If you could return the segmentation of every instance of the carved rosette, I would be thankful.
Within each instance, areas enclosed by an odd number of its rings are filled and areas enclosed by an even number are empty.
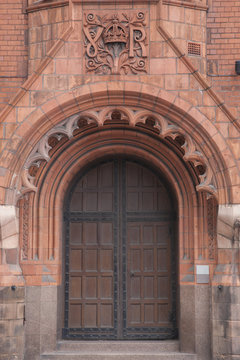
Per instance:
[[[21,180],[18,186],[19,190],[19,198],[28,192],[37,191],[35,176],[35,172],[31,170],[33,167],[38,168],[44,162],[48,162],[51,157],[51,148],[63,137],[70,140],[74,135],[75,130],[93,123],[97,126],[103,126],[109,122],[122,121],[124,125],[135,126],[141,123],[146,125],[159,133],[160,138],[172,138],[175,142],[179,137],[182,139],[179,145],[183,153],[183,159],[187,162],[191,162],[195,168],[199,179],[199,183],[196,187],[196,191],[204,191],[211,196],[217,197],[217,191],[214,184],[214,178],[212,170],[206,158],[190,135],[177,125],[172,123],[166,118],[156,113],[138,108],[122,107],[117,108],[109,106],[104,108],[99,108],[79,113],[68,118],[55,126],[45,134],[43,138],[37,143],[33,150],[29,155],[25,163],[21,176]],[[57,141],[49,141],[54,138]]]
[[[110,16],[106,15],[101,16],[90,13],[84,13],[84,25],[83,30],[85,38],[85,64],[86,72],[98,74],[135,74],[147,72],[147,38],[145,18],[146,14],[142,12],[128,14],[122,13],[117,13]]]

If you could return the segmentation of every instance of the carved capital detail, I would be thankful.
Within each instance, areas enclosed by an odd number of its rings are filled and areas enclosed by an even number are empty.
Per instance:
[[[199,182],[196,186],[196,191],[204,191],[212,196],[217,197],[217,191],[213,182],[214,176],[207,159],[201,151],[198,146],[190,135],[176,124],[172,123],[165,117],[153,112],[139,108],[123,107],[110,107],[99,108],[81,112],[66,119],[49,130],[36,145],[33,150],[29,155],[25,163],[22,173],[21,189],[19,195],[21,196],[27,192],[37,191],[35,181],[34,172],[29,170],[33,167],[38,168],[43,162],[47,162],[51,159],[50,151],[54,146],[54,144],[59,142],[62,138],[71,139],[74,135],[74,131],[82,127],[92,123],[98,126],[104,126],[112,122],[123,123],[124,126],[137,126],[142,123],[159,135],[162,138],[172,138],[181,149],[183,159],[187,162],[191,162],[196,169],[198,176]],[[51,144],[50,139],[57,140]],[[180,142],[176,141],[180,138]]]
[[[114,13],[111,15],[99,15],[92,13],[85,13],[83,30],[85,38],[85,68],[87,73],[104,74],[135,74],[147,72],[147,36],[145,19],[147,15],[143,12],[133,12],[131,13]]]

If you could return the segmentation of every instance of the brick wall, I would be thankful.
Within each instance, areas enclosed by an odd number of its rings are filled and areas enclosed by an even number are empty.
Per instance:
[[[235,71],[235,61],[240,59],[240,4],[239,0],[209,0],[209,9],[207,17],[207,37],[208,47],[207,45],[208,71],[209,79],[211,79],[215,89],[223,99],[228,106],[232,107],[232,111],[234,111],[234,115],[238,115],[239,107],[240,76],[236,76]]]
[[[29,12],[28,16],[29,34],[29,45],[28,68],[28,74],[30,74],[37,70],[40,62],[51,48],[54,43],[67,28],[69,24],[68,21],[68,6],[64,6],[62,7],[54,7],[50,9],[44,9],[40,11],[33,12]],[[64,57],[64,54],[61,55]]]
[[[9,0],[0,2],[0,111],[1,111],[10,98],[16,93],[20,86],[26,78],[27,70],[27,16],[24,12],[26,5],[26,0]]]

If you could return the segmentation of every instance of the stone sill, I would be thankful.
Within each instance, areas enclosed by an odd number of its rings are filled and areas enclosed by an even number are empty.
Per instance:
[[[160,1],[158,0],[72,0],[72,3],[87,4],[100,4],[98,3],[105,4],[124,4],[135,3],[142,4],[157,3]],[[164,5],[181,6],[198,10],[203,10],[207,11],[208,10],[208,6],[202,4],[202,1],[197,1],[199,0],[194,1],[188,0],[187,1],[183,0],[162,0]],[[41,10],[43,9],[59,7],[65,6],[69,4],[69,0],[62,0],[50,2],[46,2],[44,0],[40,1],[39,1],[34,4],[30,5],[26,10],[27,13]]]
[[[134,3],[138,4],[157,3],[160,1],[158,0],[72,0],[72,3],[87,4],[116,4],[125,4]],[[26,10],[26,12],[32,12],[44,9],[58,7],[65,6],[69,4],[69,0],[62,0],[51,2],[46,2],[44,0],[40,1],[39,1],[34,4],[30,5]]]
[[[49,3],[43,1],[33,4],[26,8],[26,12],[28,13],[45,9],[58,7],[67,6],[69,4],[69,0],[62,0],[60,1],[49,2]]]
[[[202,1],[195,1],[187,0],[189,1],[181,0],[162,0],[164,5],[181,6],[198,10],[203,10],[207,11],[208,10],[208,6],[203,4]]]

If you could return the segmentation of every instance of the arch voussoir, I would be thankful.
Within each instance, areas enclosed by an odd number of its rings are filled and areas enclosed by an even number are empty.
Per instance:
[[[190,161],[197,167],[202,164],[208,170],[205,175],[201,174],[198,190],[203,189],[216,197],[220,203],[225,203],[231,200],[228,192],[219,189],[226,189],[230,187],[228,174],[224,173],[226,166],[214,142],[210,136],[217,134],[217,130],[209,120],[189,103],[181,100],[175,95],[160,89],[156,86],[151,86],[152,94],[150,94],[149,86],[138,82],[130,82],[119,83],[118,90],[110,91],[112,84],[102,82],[91,86],[87,84],[73,90],[65,96],[59,95],[43,104],[40,109],[29,115],[28,121],[34,126],[25,133],[21,131],[21,124],[17,131],[22,133],[22,137],[30,141],[23,141],[19,147],[24,161],[13,161],[9,166],[19,178],[18,193],[13,202],[21,195],[21,173],[28,167],[29,159],[39,153],[41,160],[43,151],[36,150],[40,142],[49,137],[55,130],[56,134],[64,122],[68,123],[73,115],[87,117],[88,125],[92,122],[100,126],[104,125],[105,118],[113,109],[118,110],[128,119],[130,126],[135,126],[139,122],[145,123],[148,116],[154,118],[155,123],[154,127],[162,138],[170,137],[174,139],[179,136],[183,136],[186,142],[181,146],[185,153],[183,159]],[[212,156],[215,160],[214,169],[207,160]],[[32,188],[32,178],[30,180],[28,189]],[[74,135],[65,134],[69,139]],[[175,106],[181,104],[182,108]],[[212,177],[217,177],[213,182]],[[200,186],[202,181],[205,186]],[[27,181],[25,176],[24,185]],[[211,129],[209,133],[205,130]]]

